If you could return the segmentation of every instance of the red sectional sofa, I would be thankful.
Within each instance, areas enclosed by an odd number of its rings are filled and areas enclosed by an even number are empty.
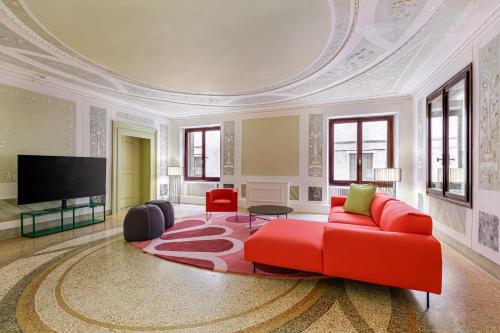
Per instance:
[[[371,217],[348,213],[342,208],[347,197],[332,197],[328,223],[322,223],[290,219],[278,219],[272,220],[261,228],[246,241],[244,247],[245,260],[270,265],[320,273],[325,275],[345,278],[378,284],[440,294],[442,281],[442,259],[440,243],[432,236],[432,221],[431,217],[384,193],[377,192],[371,204]]]

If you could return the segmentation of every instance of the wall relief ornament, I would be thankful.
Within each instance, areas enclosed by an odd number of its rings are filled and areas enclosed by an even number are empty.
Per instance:
[[[480,211],[479,214],[478,239],[478,242],[484,246],[489,248],[494,251],[498,252],[499,230],[499,217],[495,215],[490,214]]]
[[[106,157],[106,127],[107,111],[106,109],[93,106],[90,106],[90,153],[91,157]]]
[[[168,174],[167,170],[168,164],[168,126],[165,124],[161,124],[160,127],[160,156],[159,154],[160,161],[160,165],[159,176],[167,176]]]
[[[500,35],[498,35],[480,49],[479,58],[480,92],[480,125],[479,141],[480,146],[479,153],[479,188],[497,191],[500,191],[500,111],[499,107],[500,91]]]
[[[95,157],[106,158],[106,130],[107,110],[103,108],[92,106],[90,106],[90,156]],[[91,202],[96,203],[105,203],[105,196],[95,196],[90,198]]]
[[[234,161],[235,139],[235,121],[224,121],[223,126],[223,145],[224,149],[223,154],[223,175],[230,176],[234,175]]]
[[[426,118],[425,111],[425,99],[421,98],[418,102],[417,107],[417,146],[418,144],[417,151],[417,180],[422,181],[424,180],[424,144],[425,146],[424,137],[424,119]]]
[[[322,173],[323,160],[322,156],[323,148],[323,114],[310,114],[308,119],[309,119],[308,159],[308,175],[311,177],[322,177],[323,171]]]
[[[296,185],[292,185],[291,187],[290,185],[289,195],[289,199],[291,200],[298,201],[300,198],[300,186]]]
[[[310,187],[308,187],[308,201],[314,201],[318,202],[322,201],[322,187],[312,186]]]

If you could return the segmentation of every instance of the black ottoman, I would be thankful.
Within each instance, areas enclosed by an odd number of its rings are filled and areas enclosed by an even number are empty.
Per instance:
[[[164,216],[165,224],[165,229],[170,228],[174,223],[175,218],[174,211],[172,204],[168,201],[164,200],[154,200],[144,203],[146,204],[158,206],[161,210]]]
[[[152,205],[142,205],[131,208],[127,213],[124,222],[124,236],[125,240],[130,242],[135,241],[145,241],[160,237],[164,233],[165,225],[163,214],[159,207]]]

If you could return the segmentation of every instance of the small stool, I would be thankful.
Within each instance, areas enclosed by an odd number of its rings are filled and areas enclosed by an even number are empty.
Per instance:
[[[130,242],[135,241],[145,241],[160,237],[164,233],[165,227],[165,223],[163,214],[159,207],[152,205],[142,205],[131,208],[127,213],[124,220],[124,236],[125,240]]]
[[[169,201],[163,200],[152,200],[145,203],[147,205],[154,205],[160,208],[164,216],[165,224],[165,229],[167,229],[171,227],[174,223],[175,217],[174,210],[172,205]]]

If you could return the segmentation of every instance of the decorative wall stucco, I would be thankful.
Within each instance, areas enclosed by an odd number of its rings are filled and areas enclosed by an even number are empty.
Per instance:
[[[323,114],[313,114],[308,116],[309,121],[308,128],[309,132],[308,139],[308,175],[312,177],[322,177],[323,173],[323,160],[322,156],[323,148]]]
[[[159,176],[162,177],[169,175],[168,174],[168,126],[165,124],[161,124],[160,127],[160,155],[159,153],[160,163]]]
[[[300,186],[292,185],[294,186],[290,186],[290,188],[289,199],[292,200],[298,201],[300,198]]]
[[[425,99],[421,98],[418,102],[417,107],[417,143],[418,147],[417,148],[417,181],[423,181],[425,173],[424,170],[424,148],[425,144],[424,139],[424,128],[425,128],[424,124],[426,116],[425,107]]]
[[[234,161],[235,139],[235,121],[224,121],[223,126],[223,145],[224,149],[223,154],[223,175],[230,176],[234,175]]]
[[[308,187],[308,201],[314,201],[318,202],[322,201],[322,187],[310,186],[312,187]]]
[[[90,106],[90,156],[95,157],[106,158],[106,136],[107,114],[107,110],[103,108],[92,106]],[[95,196],[90,198],[92,202],[97,202],[101,203],[105,202],[105,196]]]
[[[479,219],[478,238],[478,242],[486,247],[494,251],[498,252],[499,228],[499,217],[494,215],[479,211]]]
[[[417,208],[421,211],[425,210],[424,209],[424,197],[423,193],[418,193],[417,196]]]
[[[143,124],[148,125],[153,125],[155,120],[147,118],[124,112],[117,112],[116,115],[117,117]]]
[[[500,100],[500,35],[498,35],[481,48],[479,53],[480,101],[479,115],[480,123],[479,175],[479,188],[497,191],[500,191],[500,108],[499,104]]]
[[[107,111],[106,109],[93,106],[90,106],[90,153],[91,157],[106,157],[106,129]]]

